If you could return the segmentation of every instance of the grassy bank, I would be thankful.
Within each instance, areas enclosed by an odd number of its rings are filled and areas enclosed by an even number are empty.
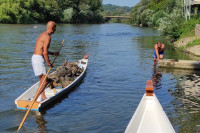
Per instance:
[[[178,31],[180,35],[178,39],[176,40],[174,44],[175,44],[174,46],[184,51],[197,56],[200,56],[200,36],[195,36],[195,28],[196,24],[199,24],[200,23],[200,19],[198,15],[193,16],[190,20],[182,22]]]

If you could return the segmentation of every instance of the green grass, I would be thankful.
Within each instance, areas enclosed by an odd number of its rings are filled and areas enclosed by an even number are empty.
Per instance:
[[[193,40],[193,41],[188,43],[186,46],[186,48],[198,45],[200,45],[200,39],[197,39]]]
[[[196,39],[194,40],[191,42],[190,42],[184,46],[180,47],[180,49],[184,50],[184,49],[198,45],[200,45],[200,39]]]
[[[196,24],[199,24],[200,22],[200,18],[197,16],[192,17],[190,20],[186,21],[183,21],[185,22],[181,23],[179,31],[180,34],[181,32],[179,39],[182,38],[187,37],[194,36],[194,32]]]

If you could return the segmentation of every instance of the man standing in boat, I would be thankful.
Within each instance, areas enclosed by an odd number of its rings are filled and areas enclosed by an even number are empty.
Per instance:
[[[56,23],[52,21],[49,21],[47,24],[47,28],[45,32],[41,33],[37,39],[35,46],[35,49],[32,58],[32,64],[35,75],[39,77],[39,86],[40,86],[45,78],[46,74],[45,64],[44,64],[46,60],[46,62],[49,66],[54,67],[54,65],[50,63],[50,61],[48,55],[53,55],[58,56],[59,54],[59,52],[52,52],[48,51],[48,50],[50,46],[51,39],[51,35],[56,31]],[[41,86],[41,90],[39,94],[41,94],[41,100],[44,100],[48,98],[46,96],[44,90],[47,85],[47,80],[45,80],[42,87]]]
[[[154,60],[153,58],[154,62],[154,65],[156,65],[158,60],[161,59],[162,60],[164,56],[164,53],[165,45],[160,42],[157,42],[157,44],[155,44],[154,49],[155,49],[154,54]]]

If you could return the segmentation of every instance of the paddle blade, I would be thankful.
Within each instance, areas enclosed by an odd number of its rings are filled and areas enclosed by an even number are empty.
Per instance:
[[[61,44],[62,46],[64,43],[64,39]]]

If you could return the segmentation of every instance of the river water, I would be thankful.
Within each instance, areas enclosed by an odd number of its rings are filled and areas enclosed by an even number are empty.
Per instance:
[[[160,36],[157,30],[149,28],[144,28],[123,24],[106,24],[90,25],[84,24],[80,25],[58,24],[56,33],[52,36],[50,51],[56,51],[64,38],[65,42],[60,55],[57,59],[53,71],[66,60],[74,61],[80,59],[87,53],[90,55],[87,72],[82,82],[77,86],[73,92],[65,96],[65,98],[41,113],[41,115],[36,115],[35,111],[31,111],[20,132],[49,132],[80,133],[123,133],[139,103],[145,91],[146,80],[154,80],[155,93],[163,108],[176,131],[182,133],[193,133],[200,132],[200,75],[198,71],[188,71],[182,70],[153,68],[153,47],[156,42],[160,41],[166,44],[166,48],[164,58],[177,59],[187,59],[192,60],[193,58],[173,48],[164,38]],[[31,58],[34,48],[35,42],[39,34],[44,31],[46,26],[42,24],[38,24],[36,29],[33,25],[11,25],[1,24],[0,27],[0,105],[0,132],[15,132],[25,114],[25,111],[17,109],[14,100],[39,79],[34,76],[31,64]]]

